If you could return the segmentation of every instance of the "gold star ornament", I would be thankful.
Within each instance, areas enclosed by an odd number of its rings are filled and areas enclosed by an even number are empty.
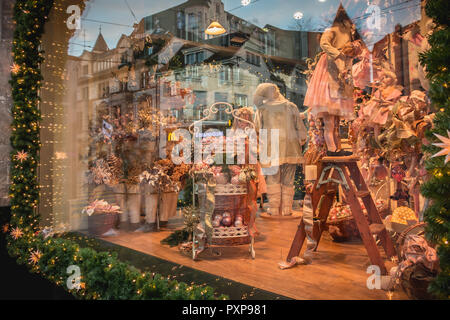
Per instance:
[[[448,129],[447,131],[447,136],[449,137],[445,137],[438,134],[433,134],[443,143],[434,143],[432,144],[439,147],[443,149],[431,157],[436,157],[445,155],[446,156],[444,162],[445,164],[450,161],[450,132]]]
[[[7,233],[9,230],[9,224],[6,224],[2,226],[2,231],[3,233]]]
[[[38,250],[34,251],[33,251],[30,256],[29,261],[32,264],[37,264],[39,261],[42,255],[42,253]]]
[[[17,74],[20,70],[20,66],[19,65],[14,63],[11,67],[11,71],[13,74]]]
[[[16,240],[22,236],[23,234],[22,230],[20,228],[16,227],[17,228],[12,229],[11,233],[10,233],[12,237]]]
[[[28,158],[28,153],[23,150],[19,152],[15,155],[15,159],[18,161],[22,162]]]

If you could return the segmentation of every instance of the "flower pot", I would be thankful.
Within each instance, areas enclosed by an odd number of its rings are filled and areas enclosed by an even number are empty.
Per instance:
[[[114,193],[116,202],[123,212],[125,211],[126,207],[126,196],[125,185],[123,184],[118,184],[111,187]],[[124,213],[122,213],[120,219],[123,222],[127,221],[127,215]]]
[[[119,214],[115,213],[95,213],[88,217],[88,231],[90,235],[95,236],[101,236],[112,228],[116,227],[119,220]]]
[[[141,198],[139,185],[127,185],[127,191],[126,210],[129,216],[130,222],[134,224],[139,223],[140,221]]]
[[[176,216],[176,210],[177,206],[178,194],[177,192],[170,192],[166,193],[162,193],[161,197],[160,214],[160,221],[168,221],[169,218]]]
[[[158,207],[158,194],[145,194],[145,221],[148,223],[155,223],[156,221],[156,215]]]

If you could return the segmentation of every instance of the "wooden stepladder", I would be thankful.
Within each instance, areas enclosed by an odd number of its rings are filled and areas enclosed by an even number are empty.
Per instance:
[[[314,214],[313,236],[317,242],[316,249],[319,243],[322,233],[325,228],[328,215],[340,185],[344,193],[351,210],[372,265],[378,265],[383,276],[388,273],[373,235],[377,235],[388,258],[395,256],[395,250],[392,241],[385,228],[372,197],[357,165],[358,157],[323,157],[319,163],[317,172],[320,178],[316,181],[312,194],[312,206]],[[306,236],[305,228],[305,224],[302,218],[290,249],[287,259],[288,263],[293,258],[299,255]],[[358,198],[361,198],[367,211],[367,217],[364,215]]]

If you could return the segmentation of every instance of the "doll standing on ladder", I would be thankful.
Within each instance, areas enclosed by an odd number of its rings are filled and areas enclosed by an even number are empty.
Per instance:
[[[354,38],[354,26],[352,22],[341,5],[340,5],[332,26],[325,31],[321,37],[320,42],[320,46],[324,52],[320,58],[310,81],[305,98],[304,105],[309,107],[309,112],[315,116],[322,119],[324,123],[324,136],[327,147],[327,156],[347,156],[353,154],[350,152],[342,151],[339,134],[339,125],[340,119],[354,120],[353,83],[351,75],[352,63],[352,58],[355,54],[356,47],[352,45]]]

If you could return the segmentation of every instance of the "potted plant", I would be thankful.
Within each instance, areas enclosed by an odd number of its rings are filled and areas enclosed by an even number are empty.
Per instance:
[[[95,236],[99,236],[103,235],[112,229],[117,226],[119,219],[119,215],[121,211],[119,206],[110,204],[104,200],[97,200],[97,199],[87,206],[83,208],[82,213],[88,216],[88,233]]]

